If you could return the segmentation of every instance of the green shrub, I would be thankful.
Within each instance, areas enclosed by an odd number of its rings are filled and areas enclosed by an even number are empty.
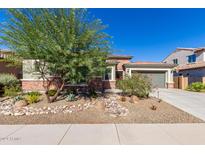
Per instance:
[[[13,87],[18,86],[20,82],[19,81],[16,77],[17,76],[15,76],[11,74],[7,74],[4,73],[0,74],[0,85],[2,85],[4,87]]]
[[[189,87],[188,85],[187,91],[188,90],[199,92],[203,90],[204,88],[205,90],[205,85],[201,82],[196,82],[192,83]]]
[[[71,93],[67,96],[67,101],[72,101],[76,100],[75,95]]]
[[[93,98],[97,98],[97,94],[95,89],[94,88],[90,88],[89,91],[89,97]]]
[[[40,96],[38,95],[26,95],[25,99],[29,104],[38,103],[36,102],[40,101]]]
[[[148,77],[140,74],[136,74],[132,75],[132,77],[128,76],[124,77],[126,78],[122,80],[118,80],[116,84],[117,86],[117,88],[121,89],[123,92],[123,94],[131,95],[135,95],[142,98],[147,97],[148,97],[149,93],[151,90],[151,83]]]
[[[41,94],[42,93],[35,91],[31,91],[33,92],[28,92],[27,95],[35,95],[40,96]]]
[[[8,96],[13,97],[18,95],[20,91],[20,88],[16,86],[16,87],[13,86],[9,87],[5,86],[7,87],[4,87],[4,96]]]
[[[36,103],[40,101],[40,95],[42,95],[38,92],[30,92],[26,94],[25,99],[29,104],[31,104]]]
[[[49,90],[48,93],[49,96],[54,96],[56,94],[57,90],[53,89],[51,90]]]

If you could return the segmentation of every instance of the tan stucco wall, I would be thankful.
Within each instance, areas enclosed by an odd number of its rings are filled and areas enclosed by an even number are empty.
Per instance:
[[[33,71],[35,70],[34,67],[35,60],[24,60],[23,63],[23,79],[39,79],[40,75],[39,77],[39,73]]]

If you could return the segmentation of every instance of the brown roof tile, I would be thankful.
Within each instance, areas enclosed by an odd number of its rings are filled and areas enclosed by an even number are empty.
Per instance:
[[[176,70],[180,71],[181,70],[185,70],[192,69],[201,68],[205,67],[205,62],[202,62],[198,63],[194,63],[182,65],[176,67]]]

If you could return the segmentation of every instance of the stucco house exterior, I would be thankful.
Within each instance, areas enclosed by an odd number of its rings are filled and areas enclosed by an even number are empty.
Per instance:
[[[163,61],[165,63],[175,64],[178,65],[175,69],[174,76],[179,76],[188,77],[189,81],[188,80],[189,84],[193,82],[199,81],[204,82],[202,81],[205,76],[205,48],[177,48],[176,50],[166,57]]]
[[[98,85],[102,86],[103,89],[115,89],[116,87],[116,81],[124,78],[126,74],[131,76],[135,73],[141,73],[149,76],[150,78],[154,87],[173,88],[173,68],[177,65],[173,64],[168,64],[160,62],[159,63],[153,62],[131,62],[132,56],[126,55],[109,55],[107,59],[108,66],[106,71],[104,75],[101,79],[99,84]],[[36,90],[43,91],[43,80],[39,78],[39,75],[37,71],[36,73],[35,66],[35,61],[33,60],[26,60],[26,58],[23,62],[23,69],[22,88],[25,92],[26,91]]]

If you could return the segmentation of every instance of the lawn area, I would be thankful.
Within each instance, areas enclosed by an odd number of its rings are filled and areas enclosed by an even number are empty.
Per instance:
[[[0,124],[53,124],[58,123],[62,124],[71,123],[89,124],[110,123],[200,123],[205,122],[163,101],[160,101],[155,98],[141,99],[132,103],[129,102],[129,97],[126,98],[126,101],[122,101],[121,96],[114,94],[107,95],[98,97],[97,99],[91,99],[79,98],[75,101],[69,102],[63,99],[58,101],[54,103],[49,104],[44,101],[41,101],[35,104],[29,105],[25,107],[15,109],[15,106],[10,105],[11,110],[18,110],[23,114],[15,115],[2,115],[3,108],[9,108],[5,104],[10,102],[6,101],[0,102]]]

